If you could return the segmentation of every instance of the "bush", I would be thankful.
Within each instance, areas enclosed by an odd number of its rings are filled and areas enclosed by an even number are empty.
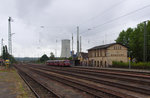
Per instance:
[[[136,69],[150,69],[150,62],[144,62],[132,63],[131,61],[131,68]],[[128,68],[129,67],[129,63],[126,63],[114,61],[113,60],[112,67],[119,68]]]
[[[112,66],[113,67],[114,67],[118,68],[116,67],[121,68],[127,68],[128,67],[128,63],[119,62],[115,61],[113,61]]]

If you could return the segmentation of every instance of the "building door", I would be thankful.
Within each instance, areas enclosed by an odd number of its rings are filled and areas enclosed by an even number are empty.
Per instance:
[[[105,67],[107,67],[107,62],[105,60]]]
[[[102,68],[103,66],[102,61],[101,60],[100,65]]]

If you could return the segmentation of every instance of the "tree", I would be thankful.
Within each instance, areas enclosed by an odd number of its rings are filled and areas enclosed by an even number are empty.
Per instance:
[[[7,46],[5,46],[7,45],[3,46],[3,49],[2,58],[5,60],[9,58],[9,54],[7,50]]]
[[[122,32],[120,32],[119,36],[116,40],[117,43],[122,43],[122,44],[127,46],[128,47],[128,51],[131,51],[131,55],[132,57],[137,59],[137,61],[143,61],[143,54],[144,38],[144,23],[139,23],[141,24],[138,24],[136,28],[129,28],[125,31],[124,29]],[[147,44],[148,48],[147,46],[148,51],[147,49],[148,52],[147,56],[148,56],[147,60],[150,61],[150,37],[149,39],[150,35],[150,20],[147,25],[147,33],[148,33],[147,37],[148,41],[147,39],[148,45]]]
[[[120,43],[128,47],[129,47],[129,42],[131,38],[131,34],[133,31],[133,29],[132,28],[128,28],[126,31],[122,30],[124,31],[120,32],[119,36],[116,41],[118,43]]]
[[[7,45],[3,46],[3,50],[2,57],[4,60],[9,59],[11,63],[16,63],[16,61],[14,57],[8,53],[7,46],[5,46]]]
[[[148,50],[147,53],[148,55],[147,60],[150,61],[150,21],[148,21],[147,28],[147,34],[148,32],[147,36],[148,42],[147,40],[148,48],[147,46]]]
[[[50,59],[48,57],[45,53],[39,60],[41,61],[39,62],[44,62]]]
[[[54,54],[53,53],[52,51],[50,54],[50,60],[54,60],[55,58]]]

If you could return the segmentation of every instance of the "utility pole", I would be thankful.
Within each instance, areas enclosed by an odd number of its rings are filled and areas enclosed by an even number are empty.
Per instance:
[[[72,35],[72,50],[71,55],[73,60],[74,51],[73,50],[73,42],[74,44],[73,36],[73,32]]]
[[[77,58],[79,55],[79,27],[77,25]]]
[[[56,41],[56,46],[55,53],[55,57],[57,57],[57,39]]]
[[[73,32],[72,34],[72,53],[73,51]]]
[[[131,55],[129,50],[129,68],[130,70],[131,68],[131,56],[130,55]]]
[[[81,36],[80,37],[80,52],[82,52],[82,47]]]
[[[144,46],[143,50],[144,48],[143,53],[143,61],[146,62],[147,62],[147,32],[146,21],[144,21]]]
[[[1,55],[3,55],[3,37],[1,40]]]
[[[8,22],[8,51],[11,56],[12,54],[12,39],[11,36],[12,38],[11,29],[11,25],[12,19],[13,18],[9,17]]]
[[[105,39],[104,44],[107,44],[107,33],[105,33]]]

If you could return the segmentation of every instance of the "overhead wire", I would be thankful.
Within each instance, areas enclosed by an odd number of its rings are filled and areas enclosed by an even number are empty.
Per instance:
[[[88,27],[87,31],[92,30],[96,28],[100,27],[104,25],[112,22],[120,19],[129,15],[133,14],[146,8],[150,7],[150,3],[149,5],[147,5],[135,10],[125,14],[113,19],[106,22],[102,24],[101,24],[89,29]],[[84,33],[86,33],[85,31]],[[81,34],[83,34],[82,32]]]
[[[130,12],[118,17],[103,23],[99,25],[95,26],[91,28],[90,29],[92,30],[100,27],[107,24],[115,21],[127,16],[133,14],[146,8],[150,7],[150,3],[149,5],[144,6],[140,8]],[[89,28],[88,27],[88,29],[89,29]],[[82,32],[82,34],[83,34],[83,33]]]
[[[101,12],[97,15],[91,18],[86,21],[81,23],[81,24],[78,25],[80,26],[84,24],[82,23],[85,23],[89,21],[93,20],[98,17],[100,16],[101,18],[104,14],[105,16],[105,13],[107,13],[113,9],[114,8],[126,1],[128,0],[123,0],[121,1],[116,3],[111,6],[105,10]]]

